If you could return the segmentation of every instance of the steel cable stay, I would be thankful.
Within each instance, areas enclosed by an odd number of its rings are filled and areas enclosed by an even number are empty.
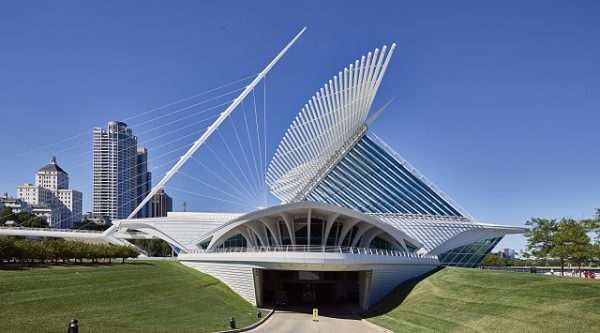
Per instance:
[[[252,170],[246,153],[246,150],[242,143],[237,130],[236,129],[235,123],[231,115],[228,117],[230,121],[231,127],[234,133],[244,160],[246,166],[248,170]],[[254,173],[251,172],[252,177],[254,180]],[[260,181],[260,178],[255,181]]]
[[[259,74],[254,74],[241,79],[235,80],[217,87],[192,95],[146,111],[122,119],[122,121],[126,121],[150,114],[178,104],[219,90],[248,80],[256,77]],[[61,139],[56,141],[33,149],[0,159],[0,161],[5,161],[10,160],[41,151],[54,146],[77,139],[89,134],[91,131],[85,131],[67,138]],[[228,93],[230,94],[236,91],[241,91],[237,89]]]
[[[175,152],[182,150],[186,148],[186,146],[179,146],[179,147],[157,156],[153,156],[148,159],[148,163],[153,162],[162,157],[167,156]],[[179,138],[158,146],[154,148],[162,147],[175,142],[180,141],[190,136],[195,135],[204,131],[205,129],[192,133],[188,134],[183,137]],[[86,162],[76,165],[69,169],[76,169],[82,166],[88,165],[94,162],[91,161],[86,161]],[[125,172],[129,171],[134,168],[137,168],[137,164],[130,167],[120,172]],[[70,180],[76,179],[78,180],[85,176],[81,175],[74,178],[70,178]],[[126,148],[129,149],[131,148]]]
[[[206,145],[207,148],[239,184],[244,187],[238,177],[236,177],[222,160],[206,142],[211,136],[226,119],[243,101],[254,89],[257,85],[300,37],[307,28],[303,28],[254,79],[231,104],[199,138],[194,143],[166,174],[152,189],[137,207],[131,213],[128,218],[134,217],[137,213],[152,197],[159,189],[164,188],[166,184],[196,152],[202,145]],[[243,189],[247,192],[249,190]],[[259,199],[260,202],[260,194]]]
[[[198,102],[171,112],[166,113],[149,120],[136,124],[131,125],[130,127],[138,127],[173,115],[193,108],[197,106],[205,104],[211,102],[216,101],[220,98],[227,96],[240,91],[245,88],[240,88],[228,93],[217,96],[204,101]],[[223,106],[231,103],[235,99],[229,99],[217,106]],[[194,114],[179,118],[178,121],[181,119],[185,119],[190,116],[193,116]],[[208,110],[213,109],[212,107]],[[198,114],[200,113],[195,113]]]
[[[183,136],[170,141],[164,143],[155,147],[151,150],[154,152],[160,148],[165,147],[170,144],[177,142],[196,134],[201,133],[207,129],[207,127],[200,130],[187,134]],[[186,148],[185,144],[177,147],[178,148],[171,149],[166,153],[157,156],[153,156],[148,159],[148,162],[152,161],[153,162],[162,157],[167,156],[173,153]],[[86,165],[93,163],[93,161],[87,161],[70,168],[73,169]],[[131,149],[131,146],[125,147],[116,152],[120,153],[126,150]],[[137,167],[137,165],[134,165],[123,171],[128,171],[132,169]],[[89,151],[84,153],[89,153],[93,151]],[[83,178],[83,175],[78,176]],[[70,178],[73,179],[80,179],[78,178]]]
[[[240,171],[241,174],[246,182],[249,186],[250,188],[254,189],[254,192],[256,192],[257,185],[255,181],[252,183],[249,179],[237,160],[237,159],[223,135],[219,129],[216,130],[217,134],[218,132],[218,137],[222,140],[236,166],[237,166]],[[258,196],[258,193],[254,193],[257,194]]]
[[[214,115],[200,121],[193,123],[182,128],[180,128],[152,138],[151,139],[138,144],[138,146],[143,147],[148,147],[147,144],[158,139],[171,134],[178,132],[182,130],[193,126],[194,125],[213,119],[219,115]],[[150,153],[150,151],[155,152],[159,148],[165,147],[169,144],[177,142],[189,137],[195,135],[199,134],[205,131],[209,127],[205,127],[200,130],[190,133],[178,138],[159,145],[158,146],[154,146],[150,149],[147,148]],[[61,159],[61,161],[69,161],[79,157],[93,153],[93,149]],[[82,166],[92,164],[93,161],[88,160],[80,164],[74,166],[70,166],[70,170],[76,169]],[[132,148],[130,147],[125,147],[118,150],[117,154]],[[153,156],[149,158],[149,162],[150,161],[157,157]],[[169,152],[173,152],[172,150]]]
[[[242,172],[245,182],[249,186],[242,186],[246,191],[248,193],[252,192],[253,199],[247,198],[244,200],[239,197],[232,196],[246,206],[252,206],[245,203],[256,202],[260,202],[260,199],[256,198],[261,193],[255,193],[259,187],[259,181],[253,177],[249,178],[240,164],[235,157],[240,155],[236,155],[224,135],[222,131],[219,130],[219,137],[228,150],[230,155],[236,164],[237,168]],[[169,150],[167,153],[160,155],[153,155],[152,152],[156,152],[158,148],[165,147],[182,140],[186,138],[204,131],[209,128],[205,128],[191,133],[187,133],[180,137],[151,148],[149,151],[152,157],[147,161],[150,164],[155,161],[159,160],[163,157],[183,149],[187,147],[181,147]],[[180,131],[180,128],[179,128],[154,137],[146,142],[146,147],[148,142],[153,141],[161,137],[167,137],[171,134]],[[205,186],[215,189],[215,187],[194,177],[196,181]],[[239,139],[239,134],[237,134],[235,141],[238,141],[238,145],[240,145],[242,152],[245,153],[245,149],[243,149],[243,145]],[[219,115],[213,115],[196,122],[197,123],[217,117]],[[230,118],[235,135],[237,131],[232,118]],[[246,156],[245,166],[249,166],[249,162]],[[185,128],[190,127],[195,123],[184,126]],[[90,162],[79,164],[78,166],[89,164]],[[121,149],[123,150],[130,149],[128,146]],[[233,174],[235,173],[229,168],[230,173]],[[243,182],[239,178],[235,181]],[[223,180],[223,177],[219,177],[218,180]],[[249,168],[246,170],[251,171],[253,168]],[[185,174],[189,178],[190,174]],[[223,166],[225,162],[221,161]],[[122,182],[126,182],[129,180],[125,180]],[[122,171],[127,173],[127,170]],[[250,174],[252,177],[252,172]],[[209,198],[210,196],[205,197]]]
[[[199,111],[193,114],[178,118],[178,119],[168,122],[141,132],[137,132],[135,136],[138,136],[146,134],[151,133],[165,127],[195,116],[200,115],[224,106],[232,102],[234,100],[230,100],[219,104]],[[75,144],[63,149],[51,153],[51,155],[58,155],[74,149],[80,147],[87,145],[91,145],[91,142],[80,142],[82,143]],[[36,158],[35,160],[31,160],[5,169],[2,171],[8,171],[13,170],[40,160],[40,158]],[[195,124],[203,122],[208,120],[213,119],[220,115],[216,114],[203,119],[199,121],[194,123]],[[191,127],[189,123],[188,125],[182,127],[178,127],[176,131],[182,130]],[[197,105],[186,107],[180,110],[186,109],[187,110]],[[92,132],[85,132],[85,134],[93,134],[93,130]],[[93,151],[93,147],[92,149],[87,150],[87,152]],[[157,139],[156,137],[148,141],[151,141]],[[164,132],[162,135],[158,136],[159,137],[165,136]],[[69,158],[61,160],[69,160]],[[81,157],[81,154],[77,155]],[[148,121],[149,122],[155,119]]]
[[[256,192],[254,191],[253,190],[251,186],[249,188],[242,184],[241,180],[237,177],[217,153],[211,148],[210,144],[206,143],[205,144],[205,145],[208,151],[210,151],[215,158],[238,184],[243,191],[251,198],[253,198],[253,200],[256,200]]]
[[[188,151],[177,159],[164,163],[151,169],[159,169],[176,160],[174,165],[151,190],[131,213],[128,218],[135,216],[140,209],[145,206],[153,195],[160,189],[165,187],[167,181],[174,175],[178,173],[180,169],[202,145],[206,144],[206,150],[214,156],[214,160],[222,166],[219,170],[228,173],[239,186],[234,187],[257,203],[264,200],[261,185],[265,174],[266,148],[266,138],[261,138],[261,135],[255,88],[268,72],[297,40],[306,29],[302,29],[286,46],[260,73],[223,86],[229,86],[240,83],[247,79],[252,78],[252,82],[243,88],[233,89],[229,92],[216,94],[199,102],[194,99],[209,92],[217,92],[221,87],[209,90],[205,93],[200,93],[124,119],[129,120],[148,115],[157,112],[161,112],[150,119],[146,119],[134,125],[127,127],[143,127],[153,124],[150,129],[139,131],[135,135],[147,134],[158,131],[164,132],[155,136],[156,141],[165,137],[170,138],[154,147],[147,147],[152,157],[149,162],[161,161],[183,149]],[[221,130],[218,135],[240,173],[234,172],[229,163],[225,162],[220,154],[206,141],[217,130],[219,126],[245,98],[249,98],[251,92],[254,111],[254,127],[256,134],[250,128],[250,122],[247,115],[243,111],[244,124],[253,161],[251,165],[247,154],[241,156],[234,149]],[[236,99],[226,101],[209,109],[213,109],[230,104],[224,112],[205,118],[209,119],[217,117],[213,124],[204,129],[202,135],[190,146],[175,147],[178,143],[187,138],[196,134],[201,131],[186,131],[175,139],[171,135],[189,128],[189,120],[204,113],[196,111],[190,114],[186,111],[208,103],[218,103],[230,95],[242,91]],[[127,166],[130,170],[116,170],[119,183],[111,187],[117,187],[124,182],[131,182],[133,177],[132,167]],[[231,120],[239,147],[244,148],[239,131]],[[239,203],[209,195],[199,194],[203,197],[235,204]],[[194,176],[195,180],[208,188],[219,189],[213,185]],[[61,143],[74,141],[90,132],[86,132],[80,135],[61,140]],[[134,149],[125,145],[115,145],[112,149],[123,150]],[[153,155],[158,149],[171,147],[165,154]],[[170,111],[167,109],[185,102],[193,103]],[[221,190],[225,195],[240,201],[241,197]],[[76,159],[86,153],[82,152],[74,155],[69,159]],[[263,131],[266,131],[266,115],[263,114]],[[81,144],[77,142],[66,149],[75,149]],[[163,129],[168,126],[173,126],[177,128],[165,132]],[[255,205],[249,205],[247,200],[243,205],[255,208]],[[175,115],[179,115],[176,120],[167,120]],[[131,193],[125,193],[127,198],[132,198]],[[77,177],[71,178],[71,182],[78,181]],[[119,180],[128,175],[129,179]],[[186,191],[190,193],[200,194],[194,191]],[[243,157],[245,162],[237,161]],[[251,167],[244,170],[243,165]],[[120,156],[119,152],[111,152]],[[218,179],[226,179],[221,175]],[[263,92],[263,99],[267,93]],[[189,174],[182,172],[184,176]]]
[[[246,205],[255,208],[266,206],[268,198],[268,189],[265,182],[267,149],[266,132],[267,127],[265,86],[263,82],[263,106],[259,108],[258,92],[256,87],[252,89],[245,100],[241,100],[238,107],[240,112],[227,115],[228,126],[216,128],[214,136],[204,142],[207,147],[197,150],[191,157],[195,162],[208,172],[198,176],[197,171],[188,169],[184,172],[180,170],[176,173],[181,173],[186,177],[192,179],[197,183],[227,195],[241,201]],[[224,186],[235,192],[235,196],[230,192],[221,191],[219,186]],[[234,180],[235,186],[225,179]],[[251,103],[251,107],[246,108],[247,103]],[[247,112],[255,113],[250,117]],[[212,165],[210,161],[216,161]],[[195,190],[186,188],[192,192]]]
[[[263,129],[264,151],[264,161],[263,170],[262,185],[264,190],[263,193],[264,197],[263,206],[267,208],[268,202],[268,189],[266,185],[266,177],[268,165],[267,162],[267,107],[266,109],[267,103],[267,95],[266,91],[267,87],[266,80],[267,82],[267,75],[264,76],[263,83]]]
[[[260,134],[258,117],[258,113],[256,103],[256,99],[254,89],[252,91],[252,96],[254,109],[254,113],[256,128],[256,132],[258,152],[258,157],[260,169],[258,171],[260,175],[260,178],[264,179],[264,175],[262,175],[263,163],[262,153],[261,142]]]
[[[256,156],[253,145],[248,122],[245,107],[243,102],[243,100],[241,104],[242,108],[242,114],[244,122],[246,132],[247,140],[250,150],[250,154],[252,158],[255,172],[258,178],[260,179],[260,176],[258,166],[256,160]]]
[[[210,168],[209,168],[203,163],[197,159],[193,157],[190,158],[210,173],[217,178],[226,185],[241,196],[245,197],[246,201],[251,202],[252,200],[245,194],[241,192],[240,193],[239,187],[233,185],[229,182],[216,173]]]
[[[199,179],[181,171],[178,171],[178,174],[180,174],[201,184],[216,191],[224,194],[231,197],[239,202],[243,204],[248,204],[247,200],[244,200],[244,199],[234,195],[229,192],[224,191]]]
[[[165,189],[173,190],[181,192],[198,196],[215,200],[220,201],[231,204],[254,208],[254,207],[250,205],[246,205],[231,201],[200,193],[177,188],[172,186],[164,186]]]
[[[204,129],[187,133],[153,147],[146,147],[151,154],[161,148],[173,146],[189,137],[203,132],[200,138],[189,147],[185,145],[171,149],[160,155],[153,155],[147,162],[156,162],[183,149],[187,149],[187,153],[180,157],[149,169],[157,170],[176,161],[175,166],[167,171],[159,183],[139,202],[140,197],[144,194],[131,196],[131,191],[138,190],[133,188],[122,194],[127,198],[132,198],[127,204],[136,201],[138,205],[128,218],[135,216],[140,209],[145,206],[158,189],[165,188],[166,182],[175,174],[180,173],[185,177],[235,200],[230,200],[211,195],[169,186],[170,189],[236,205],[256,208],[255,203],[266,202],[266,197],[262,190],[265,186],[263,181],[266,174],[266,153],[267,149],[266,132],[266,85],[263,80],[263,112],[262,119],[263,135],[262,139],[256,97],[255,87],[264,78],[266,74],[301,35],[305,29],[303,29],[269,64],[262,72],[254,76],[250,76],[255,79],[248,86],[215,96],[169,112],[164,112],[151,119],[145,120],[129,127],[141,127],[158,122],[158,126],[153,126],[149,129],[136,133],[138,135],[151,133],[184,121],[184,125],[177,128],[155,136],[151,141],[164,137],[171,138],[173,134],[193,126],[188,123],[190,118],[195,117],[211,110],[232,103],[227,109],[218,115],[213,115],[196,122],[197,123],[218,117],[212,125]],[[222,167],[240,187],[233,186],[221,176],[216,177],[226,185],[243,193],[248,200],[219,188],[180,170],[183,165],[198,149],[202,144],[206,145],[206,150],[211,153]],[[240,104],[242,104],[244,124],[253,161],[251,165],[234,120],[230,116],[230,121],[237,143],[242,151],[241,155],[235,153],[222,131],[217,128],[231,113]],[[214,131],[219,132],[218,136],[225,146],[241,175],[237,175],[206,141]],[[182,114],[183,112],[204,104],[217,101],[243,89],[239,97],[224,102],[205,111],[196,111],[191,114]],[[193,99],[205,93],[201,93],[127,118],[124,121],[153,113]],[[242,101],[252,92],[252,102],[254,114],[254,128],[257,133],[253,133]],[[123,183],[133,181],[134,176],[130,166],[129,170],[118,170],[118,175],[129,175],[129,177],[112,186],[119,187]],[[72,141],[90,133],[86,132],[60,141],[62,143]],[[178,114],[178,119],[164,122],[166,118]],[[126,146],[115,146],[122,151],[133,148]],[[78,143],[66,148],[72,150],[83,144]],[[69,159],[75,159],[87,152],[83,152],[70,157]],[[243,158],[246,170],[240,164],[239,158]],[[137,186],[146,185],[152,181],[148,180]],[[78,178],[71,178],[72,183]],[[53,144],[45,146],[52,148]],[[196,161],[200,162],[197,158],[192,158]],[[79,164],[78,167],[88,163]],[[254,144],[256,139],[256,151]],[[220,88],[210,90],[215,91]],[[206,167],[203,163],[198,163]]]

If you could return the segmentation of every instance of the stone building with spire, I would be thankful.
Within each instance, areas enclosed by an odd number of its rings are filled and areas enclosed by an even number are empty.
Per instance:
[[[49,226],[57,228],[71,228],[74,223],[80,221],[82,216],[82,193],[73,189],[69,189],[69,175],[56,163],[56,158],[52,156],[50,163],[37,171],[35,179],[35,184],[25,184],[17,187],[17,198],[26,202],[32,206],[32,213],[39,212],[41,216],[46,216]]]

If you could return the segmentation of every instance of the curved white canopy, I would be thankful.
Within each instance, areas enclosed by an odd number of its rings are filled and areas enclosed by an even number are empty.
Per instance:
[[[292,245],[296,245],[294,236],[296,231],[295,220],[306,218],[307,224],[310,224],[311,218],[320,218],[325,222],[319,244],[307,244],[311,245],[325,245],[335,222],[342,224],[336,246],[340,246],[352,228],[356,226],[355,232],[349,240],[349,245],[353,247],[367,247],[374,238],[380,237],[398,248],[408,252],[407,243],[418,248],[422,247],[421,243],[400,230],[371,216],[349,209],[318,202],[302,201],[267,208],[244,215],[221,226],[208,235],[196,241],[197,243],[210,242],[205,250],[210,251],[221,245],[224,241],[235,235],[241,234],[249,244],[256,245],[256,238],[262,244],[268,244],[276,246],[282,245],[282,233],[287,233],[290,237]],[[281,220],[287,230],[283,231],[278,224]],[[270,241],[267,233],[267,229],[271,236]]]

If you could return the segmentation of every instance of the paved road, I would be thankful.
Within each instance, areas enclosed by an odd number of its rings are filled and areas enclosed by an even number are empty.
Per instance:
[[[312,321],[312,313],[287,311],[277,311],[264,323],[254,330],[248,331],[253,333],[274,332],[280,333],[293,332],[312,333],[321,332],[358,333],[374,333],[391,332],[363,322],[350,313],[320,314],[318,322]]]

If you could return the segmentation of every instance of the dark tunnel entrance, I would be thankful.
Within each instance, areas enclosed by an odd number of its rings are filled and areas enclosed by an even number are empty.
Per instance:
[[[359,280],[361,275],[359,271],[303,271],[281,270],[263,270],[262,275],[262,299],[264,304],[273,305],[277,307],[296,306],[309,306],[339,304],[359,304]]]

